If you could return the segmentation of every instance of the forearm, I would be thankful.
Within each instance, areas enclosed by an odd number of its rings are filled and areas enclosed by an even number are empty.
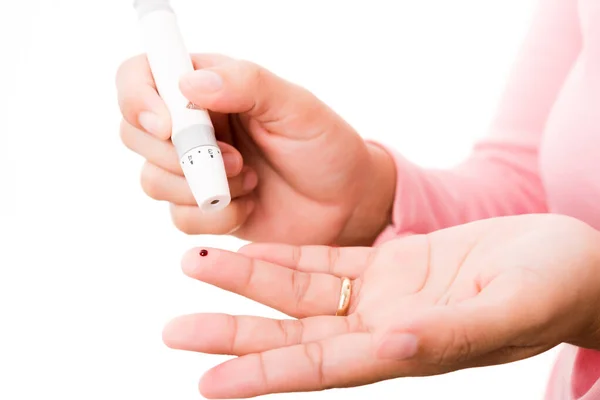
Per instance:
[[[367,143],[371,160],[367,169],[368,185],[336,244],[341,245],[372,245],[380,236],[382,232],[387,231],[387,236],[395,236],[407,233],[424,233],[481,219],[520,214],[546,212],[545,194],[538,170],[537,153],[537,143],[514,142],[499,144],[488,140],[479,144],[470,158],[458,167],[446,170],[422,169],[372,141]]]
[[[414,165],[400,156],[396,156],[397,174],[398,178],[393,219],[397,232],[428,233],[437,230],[482,219],[503,216],[533,213],[542,213],[547,211],[545,195],[538,168],[537,144],[506,144],[482,144],[478,146],[471,157],[459,166],[446,170],[425,169]]]
[[[538,169],[539,153],[547,120],[557,96],[581,48],[581,41],[577,11],[577,3],[563,0],[542,0],[539,5],[512,72],[489,133],[475,148],[471,156],[460,166],[447,170],[422,169],[410,163],[398,154],[394,155],[397,173],[394,205],[390,224],[379,239],[406,233],[423,233],[480,219],[498,216],[546,212],[545,194]]]

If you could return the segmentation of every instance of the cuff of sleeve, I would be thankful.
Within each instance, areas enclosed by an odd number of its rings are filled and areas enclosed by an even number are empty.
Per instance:
[[[411,234],[411,227],[414,223],[415,207],[414,201],[409,198],[405,189],[410,186],[410,178],[414,176],[416,167],[397,152],[391,148],[383,144],[368,139],[365,143],[376,146],[387,152],[392,158],[396,167],[396,184],[390,222],[386,228],[378,235],[373,245],[376,246],[393,239]]]
[[[577,350],[571,378],[571,385],[573,394],[575,399],[596,399],[599,394],[600,396],[600,352],[594,350],[579,348]]]

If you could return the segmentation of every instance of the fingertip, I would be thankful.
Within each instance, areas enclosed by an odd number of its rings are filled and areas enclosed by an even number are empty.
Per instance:
[[[229,178],[235,177],[241,173],[244,166],[244,162],[243,157],[239,151],[239,150],[230,144],[222,141],[217,142],[219,148],[221,151],[224,164],[227,176]]]
[[[133,80],[122,87],[119,92],[119,106],[124,119],[131,125],[135,127],[162,139],[167,139],[170,135],[171,121],[170,114],[164,102],[154,87],[145,81]]]
[[[190,76],[193,72],[189,72],[180,77],[178,84],[180,89],[182,93],[188,100],[193,101],[194,93],[195,95],[194,90],[192,86]]]
[[[236,399],[257,397],[261,394],[266,394],[262,372],[259,366],[260,358],[259,354],[254,354],[236,358],[225,362],[207,371],[200,380],[198,386],[200,392],[206,399],[215,399],[236,398]]]
[[[186,275],[191,276],[197,275],[198,271],[201,267],[205,267],[209,263],[213,263],[217,252],[216,250],[202,247],[197,247],[187,251],[182,258],[181,265],[183,271]]]
[[[169,348],[174,349],[179,349],[178,343],[181,341],[177,340],[179,334],[181,325],[181,321],[182,317],[177,317],[168,322],[164,327],[162,333],[162,340],[165,345]]]
[[[215,380],[214,376],[215,374],[215,370],[218,366],[214,368],[207,371],[201,378],[198,384],[198,388],[199,392],[203,398],[210,399],[222,399],[223,397],[219,395],[219,385],[215,384]]]
[[[232,375],[230,370],[231,362],[225,362],[207,371],[201,378],[198,384],[198,388],[201,395],[208,399],[244,398],[249,397],[243,393],[247,391],[244,387],[239,388],[238,380],[245,380],[240,376]],[[247,375],[247,371],[236,371],[242,375]],[[232,363],[235,366],[239,363]]]
[[[239,152],[235,151],[229,151],[227,152],[223,151],[223,160],[226,173],[228,178],[232,178],[239,175],[241,173],[243,166],[243,160]]]
[[[170,138],[170,125],[168,117],[166,117],[159,112],[153,111],[141,111],[138,117],[138,123],[143,130],[162,140],[166,140]]]
[[[181,260],[181,267],[184,274],[189,276],[195,269],[198,261],[199,256],[200,248],[194,248],[185,252]]]
[[[203,103],[207,96],[210,97],[220,91],[224,85],[223,79],[220,74],[213,70],[207,69],[198,69],[183,75],[179,80],[179,87],[186,98],[203,108],[210,108],[207,104]]]
[[[146,93],[144,94],[143,105],[138,118],[140,125],[150,133],[159,138],[164,140],[169,139],[171,132],[171,117],[166,105],[155,89],[151,87],[147,87]],[[142,123],[144,118],[148,118],[149,116],[153,116],[154,120],[152,125],[148,126],[148,130]]]

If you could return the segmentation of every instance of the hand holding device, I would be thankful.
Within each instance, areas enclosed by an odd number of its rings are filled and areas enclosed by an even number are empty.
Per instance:
[[[229,205],[231,197],[221,152],[217,144],[214,127],[207,111],[196,107],[182,94],[179,88],[179,82],[182,76],[194,70],[191,58],[186,49],[175,15],[168,0],[136,0],[135,5],[139,18],[139,23],[147,57],[158,92],[166,104],[171,116],[172,128],[171,140],[177,152],[186,179],[200,209],[205,212],[221,210]]]

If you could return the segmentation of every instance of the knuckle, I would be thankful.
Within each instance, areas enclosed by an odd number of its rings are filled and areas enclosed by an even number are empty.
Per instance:
[[[304,345],[305,354],[311,365],[314,372],[314,378],[319,389],[327,389],[323,368],[324,352],[323,345],[319,342],[311,342]]]
[[[265,392],[271,392],[273,387],[271,383],[271,380],[269,376],[266,362],[264,357],[264,353],[259,353],[254,356],[258,358],[258,361],[259,368],[261,379],[262,377],[262,385],[265,390],[266,388]]]
[[[254,83],[260,83],[263,77],[265,69],[252,61],[244,60],[237,61],[239,70],[242,70],[247,77],[247,80]]]
[[[329,247],[327,251],[327,255],[329,264],[329,272],[332,273],[335,271],[339,261],[340,257],[340,248],[338,247]]]
[[[304,330],[304,324],[302,320],[279,320],[279,326],[282,333],[284,346],[290,346],[301,343],[303,342]]]
[[[459,364],[470,360],[473,356],[473,348],[469,339],[464,332],[460,332],[455,329],[452,329],[450,339],[445,345],[441,347],[439,352],[434,357],[436,362],[441,365],[448,365]]]
[[[292,287],[294,295],[296,305],[296,309],[299,311],[305,309],[307,293],[311,284],[311,274],[300,272],[296,270],[292,270]]]
[[[239,354],[239,343],[238,345],[239,337],[239,330],[238,321],[235,316],[230,315],[227,317],[230,328],[229,330],[231,335],[228,342],[230,343],[229,350],[229,354]]]

